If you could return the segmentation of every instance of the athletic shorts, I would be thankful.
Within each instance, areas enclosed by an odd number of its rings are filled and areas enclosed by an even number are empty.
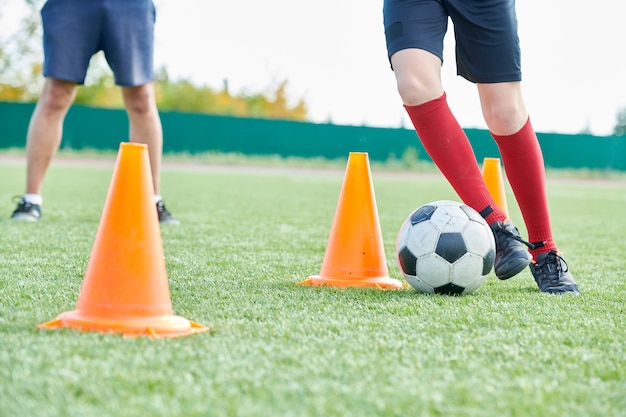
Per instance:
[[[153,50],[155,10],[152,0],[47,0],[41,11],[43,27],[44,62],[43,75],[83,85],[91,57],[101,49],[104,53],[107,61],[114,74],[116,84],[122,86],[137,86],[145,84],[154,78],[153,63]]]
[[[443,61],[443,45],[449,18],[453,21],[456,46],[456,56],[457,74],[474,83],[490,83],[516,81],[521,81],[521,56],[515,7],[515,0],[385,0],[383,12],[386,41],[389,59],[395,53],[403,49],[414,48],[425,50],[437,56]]]

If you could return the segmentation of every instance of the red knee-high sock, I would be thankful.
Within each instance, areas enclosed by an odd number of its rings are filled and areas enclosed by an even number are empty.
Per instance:
[[[473,150],[467,136],[450,110],[444,93],[440,98],[431,101],[417,106],[405,106],[421,142],[429,155],[464,203],[482,213],[489,224],[506,219],[506,214],[500,209],[496,205],[485,184]],[[488,207],[494,209],[490,214]]]
[[[530,242],[535,244],[539,243],[538,247],[530,252],[535,256],[538,253],[546,252],[553,249],[557,249],[553,239],[550,221],[545,180],[545,172],[543,155],[529,118],[525,125],[516,134],[505,136],[492,134],[500,150],[506,175],[518,203],[527,228]]]

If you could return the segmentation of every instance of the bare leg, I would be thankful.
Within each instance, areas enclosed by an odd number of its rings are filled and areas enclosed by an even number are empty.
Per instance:
[[[160,194],[160,173],[163,137],[161,123],[156,104],[153,84],[149,83],[136,87],[122,87],[122,93],[129,119],[130,125],[130,142],[141,143],[148,145],[148,150],[151,167],[155,195]]]
[[[418,49],[405,49],[394,54],[391,59],[396,77],[398,91],[405,106],[417,106],[438,98],[444,93],[441,80],[441,60],[431,53]]]
[[[31,118],[28,130],[26,147],[27,167],[27,178],[26,193],[33,194],[41,194],[42,187],[46,173],[52,158],[61,143],[63,121],[74,99],[76,87],[74,83],[64,81],[51,78],[46,78],[41,95]]]

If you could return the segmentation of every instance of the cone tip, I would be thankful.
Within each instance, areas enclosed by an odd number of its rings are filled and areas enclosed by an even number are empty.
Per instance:
[[[143,149],[147,149],[148,146],[147,145],[142,143],[128,142],[123,142],[121,143],[120,144],[120,148],[133,149],[131,148]]]

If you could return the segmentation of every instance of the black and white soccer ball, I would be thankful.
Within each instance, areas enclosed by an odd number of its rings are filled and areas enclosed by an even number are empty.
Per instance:
[[[396,254],[399,267],[407,282],[419,292],[455,295],[469,294],[481,286],[486,280],[494,264],[495,252],[495,242],[493,234],[489,226],[479,213],[467,205],[454,201],[442,200],[426,204],[413,211],[402,224],[396,240]]]

